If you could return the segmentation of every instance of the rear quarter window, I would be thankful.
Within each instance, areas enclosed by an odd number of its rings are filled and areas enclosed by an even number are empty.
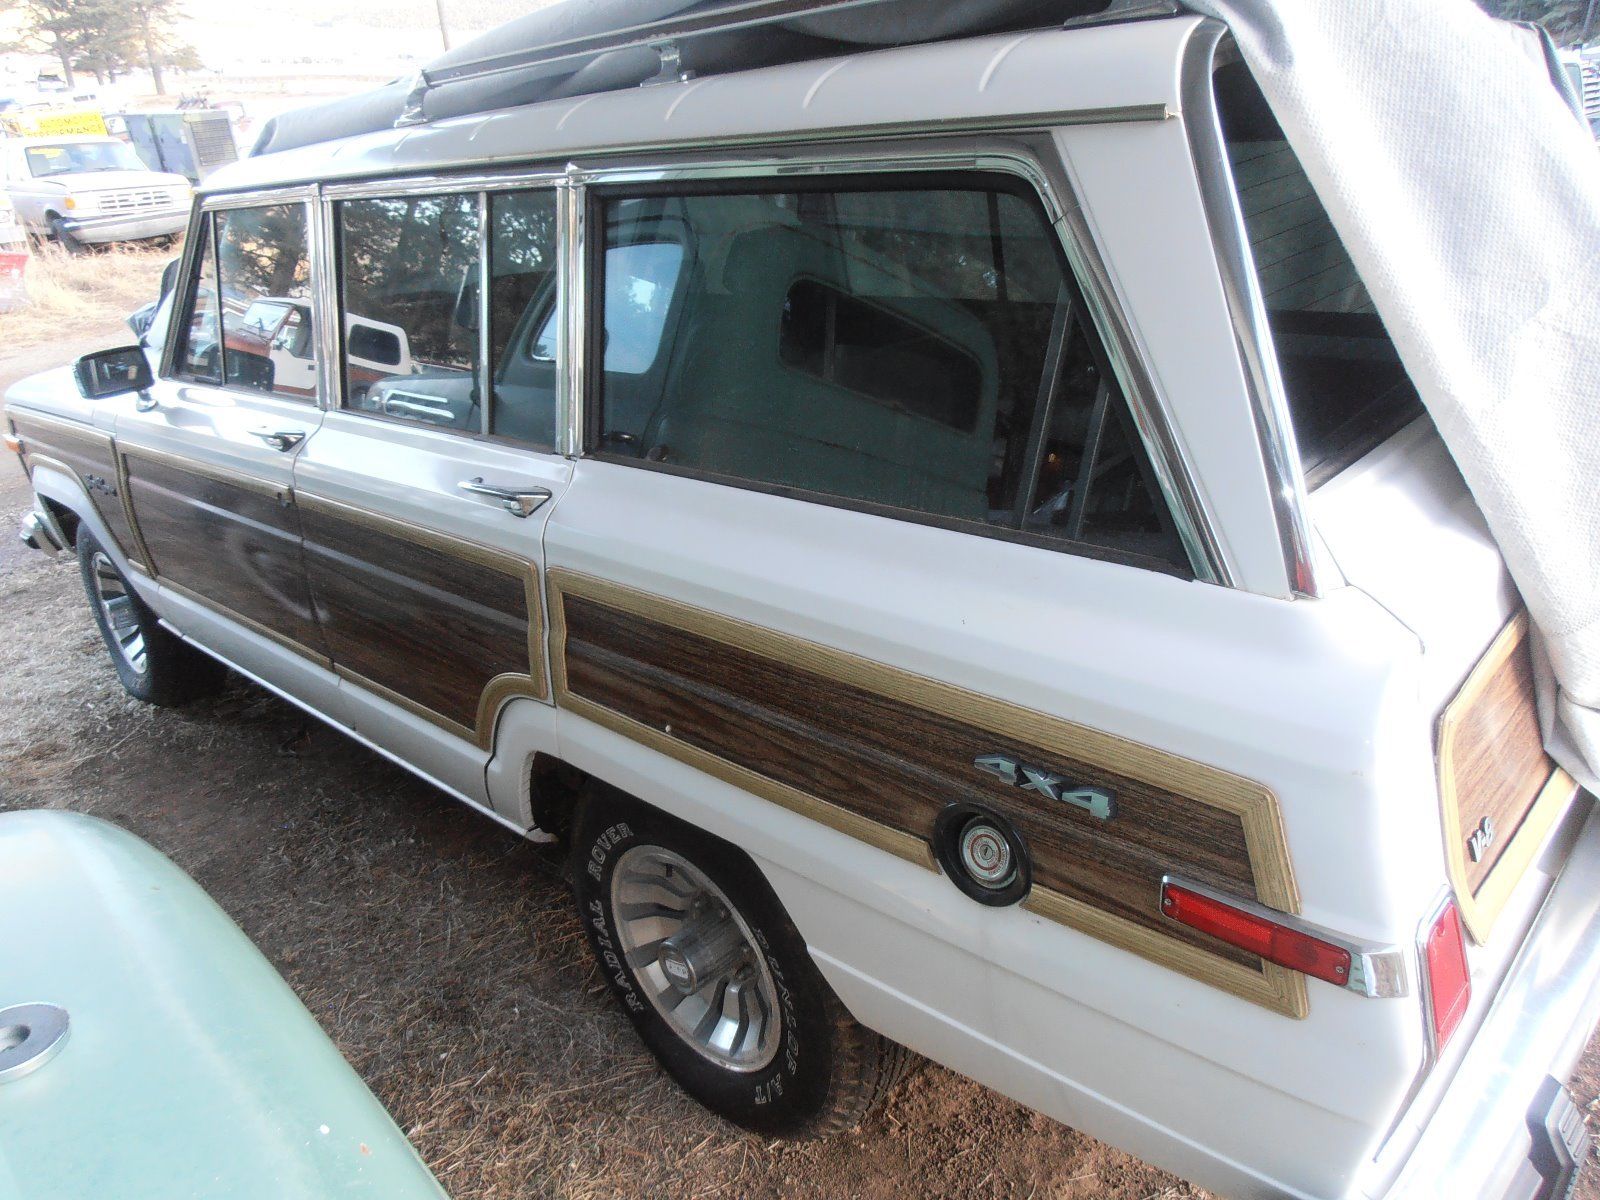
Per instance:
[[[1422,413],[1419,397],[1352,261],[1296,155],[1243,63],[1222,66],[1216,74],[1216,96],[1228,155],[1308,487],[1319,486]]]

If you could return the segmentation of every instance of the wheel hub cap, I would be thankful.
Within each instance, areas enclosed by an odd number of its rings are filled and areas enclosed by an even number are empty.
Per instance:
[[[148,666],[147,651],[134,600],[112,562],[103,552],[96,552],[91,561],[91,577],[97,603],[103,616],[113,650],[136,674],[144,675]]]
[[[681,856],[658,846],[637,846],[623,854],[612,875],[611,888],[619,948],[646,998],[680,1038],[713,1063],[744,1073],[767,1067],[777,1053],[780,1021],[776,986],[748,925],[711,880]]]

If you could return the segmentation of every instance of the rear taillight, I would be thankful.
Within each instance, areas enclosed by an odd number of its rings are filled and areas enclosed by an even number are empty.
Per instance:
[[[1286,921],[1277,921],[1255,906],[1249,910],[1168,880],[1163,885],[1160,904],[1164,915],[1268,961],[1341,986],[1349,985],[1353,958],[1350,950],[1318,937]]]
[[[1471,997],[1471,983],[1461,922],[1455,901],[1446,903],[1427,934],[1423,949],[1423,967],[1427,977],[1429,1014],[1436,1053],[1442,1050],[1465,1016]]]

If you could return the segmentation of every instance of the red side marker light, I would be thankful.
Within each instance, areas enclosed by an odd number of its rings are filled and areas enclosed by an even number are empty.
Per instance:
[[[22,443],[20,437],[13,433],[8,432],[3,435],[5,448],[12,453],[20,454],[22,451]]]
[[[1471,997],[1471,982],[1466,956],[1462,927],[1455,900],[1448,901],[1427,935],[1424,951],[1430,1006],[1430,1017],[1436,1050],[1442,1050],[1460,1024],[1467,1011]]]
[[[1289,925],[1279,923],[1171,882],[1164,882],[1160,907],[1165,916],[1274,963],[1343,987],[1349,983],[1352,961],[1350,952]]]

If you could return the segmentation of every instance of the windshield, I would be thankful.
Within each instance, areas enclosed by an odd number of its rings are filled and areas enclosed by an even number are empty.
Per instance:
[[[117,171],[143,171],[147,169],[130,146],[122,142],[108,140],[101,142],[68,143],[27,147],[26,158],[31,174],[37,178],[71,173]]]

